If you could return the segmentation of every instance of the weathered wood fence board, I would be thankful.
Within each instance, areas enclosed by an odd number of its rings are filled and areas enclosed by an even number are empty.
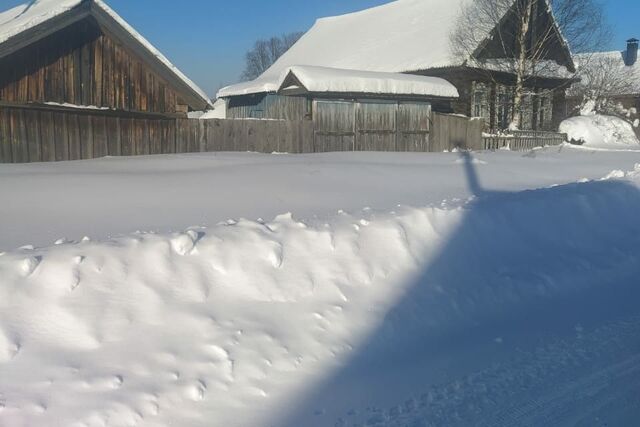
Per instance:
[[[315,120],[283,121],[277,120],[202,120],[127,114],[123,116],[97,110],[66,110],[12,106],[0,106],[0,163],[40,162],[88,159],[109,156],[123,156],[174,153],[237,151],[305,153],[336,151],[442,151],[456,148],[483,149],[481,134],[482,122],[461,117],[434,113],[421,107],[421,113],[416,115],[411,105],[403,105],[396,111],[392,103],[388,108],[372,105],[350,115],[344,115],[344,109],[353,108],[347,104],[338,106],[328,104]]]
[[[483,136],[483,142],[482,149],[489,150],[493,150],[507,148],[514,151],[527,151],[537,147],[559,145],[568,140],[568,136],[566,134],[550,132],[536,131],[513,131],[511,135],[505,136],[499,135]]]

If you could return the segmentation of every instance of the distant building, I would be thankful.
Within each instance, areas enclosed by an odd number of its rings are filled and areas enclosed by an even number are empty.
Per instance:
[[[626,49],[621,51],[598,52],[575,55],[575,61],[578,66],[578,73],[583,81],[569,91],[568,97],[569,111],[575,111],[577,106],[583,101],[582,97],[585,88],[592,90],[600,97],[604,97],[628,110],[634,109],[640,113],[640,62],[638,58],[639,39],[632,38],[627,41]]]
[[[320,19],[298,42],[258,79],[222,89],[217,96],[227,99],[227,117],[285,119],[311,117],[316,121],[317,115],[353,114],[351,109],[344,107],[341,114],[334,105],[330,112],[325,111],[328,102],[339,103],[390,103],[421,102],[436,111],[455,113],[484,119],[488,131],[506,129],[515,114],[521,114],[521,128],[531,130],[555,130],[564,116],[565,90],[574,80],[575,67],[569,50],[546,0],[539,0],[534,28],[544,30],[550,34],[546,56],[540,59],[553,65],[548,73],[527,80],[527,93],[521,111],[515,112],[513,106],[515,74],[505,71],[504,60],[510,60],[503,45],[494,36],[499,28],[488,33],[471,58],[456,57],[452,53],[450,38],[466,0],[399,0],[381,6],[345,15]],[[443,80],[456,87],[456,93],[428,92],[427,87],[436,87],[434,78]],[[417,78],[414,86],[398,90],[405,75],[428,77],[421,86]],[[381,73],[376,84],[374,75],[369,75],[369,84],[360,84],[366,73]],[[512,25],[509,19],[503,19],[500,26]],[[341,85],[341,75],[351,83]],[[388,119],[397,108],[388,110]],[[309,76],[312,69],[317,78]]]

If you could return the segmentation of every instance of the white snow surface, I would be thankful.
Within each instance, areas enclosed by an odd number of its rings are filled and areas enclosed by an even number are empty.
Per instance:
[[[308,92],[357,93],[429,96],[455,98],[459,96],[456,87],[442,78],[395,73],[350,70],[313,66],[294,66],[286,68],[276,83],[263,84],[260,80],[224,88],[218,93],[218,97],[226,97],[235,95],[278,91],[286,89],[286,81],[293,76]]]
[[[576,86],[582,86],[589,87],[591,77],[597,78],[599,82],[607,77],[601,74],[606,73],[613,74],[612,78],[625,83],[629,83],[626,87],[620,84],[614,85],[612,93],[606,94],[611,96],[630,95],[640,95],[640,61],[636,61],[634,65],[626,65],[625,60],[626,51],[610,51],[606,52],[601,52],[578,54],[574,55],[574,59],[578,68],[578,72],[582,81]]]
[[[0,43],[4,43],[11,38],[31,28],[35,27],[80,5],[85,0],[33,0],[28,3],[22,4],[0,14]],[[201,99],[210,105],[210,100],[207,94],[173,64],[156,48],[102,0],[90,0],[107,13],[135,39],[194,91]]]
[[[562,122],[559,128],[559,132],[568,134],[569,140],[583,141],[585,147],[593,148],[612,149],[624,149],[640,150],[640,143],[634,131],[632,124],[618,117],[602,115],[592,114],[569,118]]]
[[[457,153],[426,154],[422,153],[332,153],[303,155],[239,153],[204,153],[166,156],[117,157],[59,163],[0,165],[0,200],[11,200],[11,203],[0,203],[0,223],[8,225],[0,228],[0,251],[14,249],[25,245],[48,246],[60,238],[79,240],[85,236],[100,240],[141,230],[148,232],[176,232],[191,226],[213,226],[230,218],[268,219],[287,211],[299,218],[327,218],[339,210],[358,211],[365,207],[386,211],[394,209],[398,204],[414,206],[438,205],[445,200],[464,200],[472,196]],[[640,161],[640,155],[599,152],[596,156],[587,150],[562,147],[525,153],[508,152],[478,153],[475,159],[487,163],[478,167],[478,173],[487,186],[495,190],[515,191],[573,182],[583,178],[596,179],[618,169],[629,170]]]
[[[349,14],[318,19],[312,28],[287,52],[247,88],[247,82],[225,88],[218,96],[225,94],[255,93],[261,91],[273,91],[283,74],[289,67],[301,65],[365,71],[398,73],[440,67],[460,65],[466,58],[455,58],[451,51],[449,38],[453,27],[467,0],[398,0],[380,6]]]
[[[53,164],[0,166],[1,200],[15,199],[19,209],[0,207],[0,222],[21,230],[24,245],[38,222],[62,234],[68,224],[90,218],[81,226],[98,236],[114,225],[124,231],[144,216],[151,225],[162,211],[173,211],[175,225],[196,215],[225,216],[233,205],[246,215],[267,217],[270,208],[294,211],[265,220],[235,219],[207,227],[187,227],[171,233],[136,232],[112,238],[62,238],[45,247],[23,246],[0,255],[0,426],[287,426],[517,426],[629,425],[640,417],[640,321],[638,273],[640,269],[640,153],[585,151],[565,146],[523,153],[433,154],[344,153],[309,156],[234,154],[109,159]],[[350,210],[318,216],[320,206]],[[89,206],[100,197],[106,200],[98,206]]]

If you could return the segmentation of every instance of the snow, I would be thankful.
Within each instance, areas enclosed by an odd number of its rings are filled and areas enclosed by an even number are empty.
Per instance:
[[[129,426],[252,426],[561,425],[631,425],[638,417],[640,317],[637,275],[640,264],[640,153],[586,151],[564,146],[521,153],[436,154],[340,153],[306,156],[239,154],[163,156],[46,164],[0,166],[2,200],[15,200],[17,207],[0,206],[0,221],[14,228],[23,247],[0,254],[0,425]],[[169,211],[174,232],[150,232],[155,221]],[[31,245],[51,231],[58,234],[56,245]],[[181,222],[208,215],[207,226],[181,227]],[[94,239],[83,239],[67,233],[74,222]],[[127,234],[105,239],[111,227]],[[127,233],[142,223],[146,232]],[[8,242],[4,226],[0,242]]]
[[[79,6],[85,0],[32,0],[31,2],[20,5],[0,14],[0,43],[3,43],[25,31],[41,24]],[[103,0],[90,0],[109,15],[137,41],[198,95],[205,103],[210,104],[209,96],[200,88],[174,65],[156,48],[113,10]]]
[[[451,53],[449,36],[463,6],[468,0],[398,0],[384,5],[345,15],[318,19],[312,28],[287,52],[261,76],[253,82],[231,86],[220,92],[229,94],[271,92],[276,90],[277,83],[289,67],[300,65],[315,66],[343,69],[398,73],[448,66],[461,65],[465,58],[455,58]]]
[[[636,136],[632,124],[620,118],[611,116],[593,114],[569,118],[560,124],[559,132],[568,134],[568,140],[582,141],[586,147],[593,148],[616,149],[629,149],[640,150],[640,142]]]
[[[227,119],[226,101],[223,99],[217,99],[213,104],[213,109],[206,111],[201,114],[196,117],[202,119]],[[195,118],[195,116],[189,116]]]
[[[401,73],[466,65],[497,70],[513,70],[513,66],[502,60],[493,60],[480,62],[453,54],[450,38],[462,10],[472,0],[397,0],[376,7],[344,15],[318,19],[313,26],[301,39],[258,78],[250,82],[244,82],[224,88],[218,93],[218,97],[278,91],[284,78],[291,67],[300,66],[322,67],[346,70],[392,73]],[[560,78],[569,78],[575,75],[553,61],[540,61],[544,75]],[[491,35],[485,28],[475,39],[482,40]],[[558,28],[564,47],[568,49],[566,41]],[[546,6],[551,10],[549,1]]]
[[[340,210],[351,211],[369,207],[378,210],[392,210],[399,204],[415,206],[438,205],[444,200],[466,199],[472,196],[462,172],[459,153],[430,154],[420,153],[335,153],[300,155],[272,155],[241,153],[204,153],[167,156],[118,157],[60,163],[0,165],[0,199],[13,201],[0,204],[0,223],[12,225],[0,228],[0,251],[13,249],[24,245],[48,246],[62,237],[76,241],[85,236],[100,240],[137,231],[174,232],[194,225],[211,226],[231,218],[271,218],[284,212],[291,212],[299,218],[325,218]],[[514,152],[478,153],[476,159],[489,163],[478,168],[478,173],[487,186],[502,191],[514,191],[572,182],[582,178],[597,179],[616,169],[629,170],[640,161],[640,153],[625,155],[603,152],[593,156],[589,151],[562,147],[535,151],[528,155]],[[545,170],[545,175],[540,177],[539,170]]]
[[[582,81],[576,85],[576,89],[580,87],[589,87],[591,79],[595,79],[595,84],[600,85],[608,79],[614,80],[614,83],[604,85],[606,89],[611,89],[611,93],[605,95],[617,96],[624,95],[640,95],[640,61],[636,61],[635,65],[626,65],[625,60],[625,51],[610,51],[608,52],[603,52],[576,54],[574,59],[578,68],[578,73]],[[575,95],[575,91],[569,90],[570,95]],[[608,76],[602,74],[604,73],[610,74]]]
[[[110,108],[108,107],[100,107],[93,105],[81,105],[69,103],[47,102],[43,104],[54,106],[69,108],[88,110],[110,110]]]
[[[78,6],[82,0],[36,0],[31,2],[20,5],[6,11],[0,13],[0,43],[3,43],[22,32],[45,22]]]
[[[264,83],[260,81],[249,82],[224,88],[218,92],[218,96],[222,97],[263,92],[276,92],[288,89],[301,89],[296,84],[294,88],[286,84],[292,78],[303,86],[308,92],[357,93],[396,95],[429,96],[457,98],[458,92],[454,85],[441,78],[403,74],[339,69],[314,66],[292,66],[286,68],[275,83]]]

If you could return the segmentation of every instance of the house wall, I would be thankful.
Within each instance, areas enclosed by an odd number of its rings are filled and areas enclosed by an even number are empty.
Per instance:
[[[184,112],[185,107],[177,92],[143,62],[112,37],[104,32],[93,18],[89,17],[0,60],[0,101],[11,103],[39,103],[50,102],[103,107],[125,111],[167,113]]]
[[[503,73],[493,73],[481,70],[465,68],[448,68],[446,69],[433,69],[415,72],[415,74],[431,76],[443,78],[451,83],[458,89],[459,98],[451,103],[452,108],[454,113],[472,117],[476,115],[474,109],[474,92],[478,84],[486,85],[487,103],[485,122],[485,131],[494,132],[503,130],[506,126],[500,118],[501,112],[512,107],[499,102],[500,94],[513,89],[515,82],[514,76]],[[555,131],[564,117],[564,102],[565,90],[561,82],[545,79],[538,79],[527,86],[528,92],[537,94],[538,99],[543,95],[551,99],[551,113],[547,113],[547,117],[544,122],[540,122],[540,114],[539,101],[533,101],[526,120],[521,124],[522,130],[534,130]],[[508,103],[513,103],[513,95],[509,95],[511,99]]]
[[[230,97],[227,104],[227,118],[235,118],[240,119],[245,118],[266,119],[289,120],[302,120],[311,118],[311,100],[303,96],[284,96],[273,94],[264,94],[260,94]]]

